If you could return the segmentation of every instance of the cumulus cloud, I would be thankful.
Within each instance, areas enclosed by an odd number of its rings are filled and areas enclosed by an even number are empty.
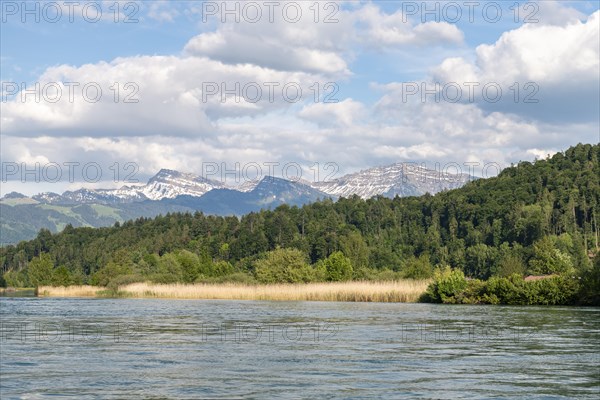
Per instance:
[[[359,122],[365,117],[366,111],[363,104],[349,98],[340,102],[334,103],[314,103],[306,106],[297,114],[302,118],[308,121],[314,122],[322,126],[336,126],[347,127]]]
[[[227,117],[252,116],[288,107],[297,99],[303,99],[293,89],[299,87],[303,95],[310,97],[310,86],[323,79],[319,76],[302,73],[271,70],[250,64],[238,65],[228,65],[207,58],[164,56],[141,56],[137,57],[118,58],[110,63],[89,64],[78,67],[64,65],[48,69],[39,79],[39,93],[46,100],[37,102],[33,95],[19,96],[3,105],[2,125],[4,133],[11,135],[102,136],[148,136],[155,135],[176,136],[209,135],[214,131],[216,120]],[[53,88],[56,82],[60,83],[60,97],[44,91],[44,87]],[[289,90],[284,91],[285,85],[291,85]],[[71,87],[73,98],[68,97]],[[66,84],[74,81],[78,86]],[[94,85],[84,90],[87,84]],[[56,102],[46,101],[56,98]]]
[[[202,33],[189,40],[185,47],[185,53],[194,56],[208,57],[230,64],[251,64],[279,70],[329,74],[331,76],[344,76],[350,73],[347,61],[344,56],[343,52],[354,35],[352,24],[352,14],[337,7],[335,23],[325,23],[320,16],[318,24],[314,22],[314,6],[308,2],[293,2],[294,8],[299,8],[300,17],[296,20],[285,17],[283,11],[285,2],[274,10],[272,20],[267,9],[262,9],[262,16],[256,22],[242,17],[238,23],[228,22],[218,25],[215,31]]]
[[[425,102],[416,101],[404,103],[400,102],[402,86],[398,85],[387,85],[385,93],[373,108],[374,119],[380,123],[379,128],[367,140],[372,143],[370,148],[381,160],[408,159],[442,163],[450,161],[461,163],[465,161],[473,161],[481,163],[494,162],[504,167],[515,161],[530,160],[535,156],[551,154],[565,149],[579,142],[593,143],[599,140],[597,123],[566,123],[540,122],[511,113],[489,112],[481,108],[476,104],[448,103],[431,101]]]
[[[560,26],[586,19],[586,14],[572,7],[571,6],[570,2],[554,1],[539,1],[535,3],[524,2],[519,5],[519,16],[524,20],[529,20],[533,23],[548,25],[560,25]]]
[[[476,59],[472,62],[462,58],[448,58],[432,71],[432,80],[443,83],[456,82],[462,84],[466,82],[476,82],[480,84],[480,88],[489,83],[497,84],[503,90],[502,101],[493,103],[482,98],[481,88],[474,92],[478,97],[479,105],[488,110],[511,112],[541,120],[552,119],[556,121],[598,121],[600,59],[600,11],[596,11],[583,21],[570,18],[562,24],[525,24],[517,29],[506,32],[493,44],[482,44],[476,48]],[[530,100],[538,100],[534,103],[526,103]]]
[[[482,45],[477,48],[477,64],[483,76],[507,82],[523,79],[551,83],[556,83],[568,79],[574,82],[587,82],[598,77],[600,58],[600,37],[599,33],[600,25],[600,10],[588,17],[586,22],[577,20],[564,26],[555,26],[531,24],[527,24],[515,30],[504,33],[494,45]]]
[[[196,56],[205,56],[231,64],[246,63],[282,70],[348,75],[349,71],[346,61],[334,51],[304,47],[291,47],[283,41],[279,42],[250,36],[240,32],[229,30],[202,34],[189,41],[185,48],[186,53]]]
[[[461,44],[465,36],[457,26],[444,22],[430,22],[413,24],[401,11],[388,14],[372,3],[367,3],[355,9],[344,9],[340,7],[329,11],[334,12],[335,23],[325,23],[325,14],[319,17],[319,23],[314,22],[314,4],[309,2],[297,3],[301,7],[303,18],[292,24],[281,18],[275,18],[272,23],[266,18],[262,18],[257,22],[250,22],[243,19],[238,23],[220,25],[216,31],[203,33],[191,39],[185,46],[186,54],[198,56],[205,56],[228,63],[250,63],[270,68],[328,74],[332,76],[344,77],[350,74],[348,61],[352,61],[358,49],[356,47],[385,49],[424,45]]]
[[[361,41],[372,46],[383,47],[403,45],[414,45],[462,44],[464,38],[464,33],[456,26],[443,21],[437,22],[432,21],[413,25],[410,19],[399,10],[391,14],[387,14],[372,4],[368,4],[355,13],[354,17],[359,24],[364,26],[364,34],[361,34]]]

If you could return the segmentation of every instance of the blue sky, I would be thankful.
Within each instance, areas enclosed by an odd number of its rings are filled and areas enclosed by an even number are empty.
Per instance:
[[[521,2],[516,23],[514,2],[479,2],[471,23],[466,2],[428,2],[428,7],[438,7],[438,15],[425,14],[421,2],[342,2],[327,6],[328,2],[320,2],[320,18],[334,10],[338,23],[314,23],[310,2],[295,2],[304,12],[298,24],[285,21],[276,11],[274,23],[262,18],[258,23],[219,21],[219,12],[203,23],[202,12],[222,2],[170,1],[120,2],[118,10],[139,20],[133,23],[114,22],[114,1],[98,2],[103,18],[94,24],[82,18],[82,8],[75,8],[75,22],[70,22],[63,2],[38,2],[40,23],[29,13],[23,23],[20,13],[23,2],[2,2],[0,78],[3,84],[1,155],[3,163],[97,162],[106,168],[115,163],[133,162],[139,166],[138,178],[143,181],[163,167],[198,173],[201,163],[298,162],[306,168],[315,163],[335,162],[343,173],[394,162],[409,161],[433,163],[494,162],[506,167],[511,162],[545,156],[579,142],[599,142],[598,2]],[[207,82],[230,85],[258,82],[296,83],[304,89],[302,99],[293,105],[279,97],[272,101],[219,102],[217,95],[204,102],[202,95]],[[35,102],[6,90],[12,82],[32,87],[36,82],[42,85],[49,82],[96,82],[104,88],[102,100],[92,105],[77,95],[73,103],[61,97],[59,102]],[[504,89],[500,102],[486,101],[478,90],[474,101],[435,101],[432,95],[419,102],[420,94],[402,102],[407,83],[433,85],[470,82],[493,83]],[[123,181],[21,182],[11,177],[0,192],[16,190],[29,194],[47,190],[58,192],[79,186],[110,187],[123,185]],[[127,81],[137,84],[138,104],[111,104],[109,86],[118,81],[123,97]],[[321,90],[329,81],[337,83],[336,105],[316,101],[309,94],[316,83]],[[54,10],[54,4],[62,7],[63,15],[57,23],[45,22],[41,9]],[[503,17],[494,23],[482,16],[483,8],[493,11],[500,3]],[[457,8],[463,13],[458,23],[451,20]],[[537,104],[522,102],[529,93]],[[527,14],[538,22],[522,22]],[[514,82],[520,92],[515,99]]]

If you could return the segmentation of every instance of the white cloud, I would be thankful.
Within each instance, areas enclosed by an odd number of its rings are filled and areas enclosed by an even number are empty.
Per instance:
[[[325,103],[321,102],[307,105],[297,114],[302,118],[308,121],[314,122],[322,126],[336,126],[347,127],[356,123],[360,123],[367,114],[363,104],[349,98],[340,102],[334,103]]]
[[[177,8],[173,7],[169,1],[153,0],[150,4],[148,9],[147,14],[149,18],[161,22],[173,22],[176,17],[180,14]]]
[[[544,159],[547,157],[554,155],[558,151],[554,150],[553,150],[533,148],[528,150],[527,149],[527,154],[533,155],[534,159]]]
[[[478,82],[482,86],[488,83],[498,83],[503,91],[502,99],[497,105],[482,100],[480,94],[478,104],[485,109],[512,112],[542,120],[552,119],[559,121],[598,120],[600,61],[600,11],[596,11],[584,21],[570,19],[561,25],[535,24],[526,24],[514,30],[503,33],[495,43],[490,45],[482,44],[476,48],[476,58],[473,63],[462,58],[448,58],[432,71],[432,79],[441,83],[456,82],[462,84],[466,82]],[[537,104],[523,104],[528,94],[539,101]],[[517,82],[520,91],[517,96],[511,87]],[[529,83],[536,85],[525,87]],[[474,93],[481,94],[480,90]]]
[[[242,19],[240,23],[220,25],[216,31],[203,33],[191,39],[185,47],[186,54],[197,56],[205,56],[228,63],[250,63],[276,69],[328,74],[332,76],[344,77],[350,74],[348,62],[354,59],[359,47],[384,49],[399,48],[407,46],[461,44],[464,38],[462,32],[454,25],[443,22],[428,22],[415,25],[399,11],[388,14],[372,3],[367,3],[354,9],[346,10],[341,8],[335,13],[336,23],[314,23],[314,4],[309,2],[300,3],[303,17],[297,23],[290,23],[278,17],[272,23],[266,18],[262,18],[255,24]]]
[[[267,9],[262,10],[263,16],[256,22],[251,22],[244,18],[238,23],[228,22],[218,25],[215,31],[202,33],[189,40],[185,47],[185,53],[194,56],[207,57],[230,64],[253,64],[267,68],[288,71],[298,71],[329,74],[333,76],[344,76],[349,74],[349,68],[342,50],[347,49],[348,42],[354,36],[351,15],[348,11],[339,10],[337,14],[338,23],[315,23],[310,2],[292,2],[301,8],[302,17],[296,22],[290,22],[282,18],[281,8],[277,9],[271,22]]]
[[[520,3],[519,12],[519,19],[532,21],[532,23],[548,25],[564,25],[586,19],[585,14],[570,6],[568,1],[538,1],[534,3],[526,2]]]
[[[253,116],[279,109],[291,107],[290,100],[311,98],[310,85],[323,80],[320,76],[301,73],[272,70],[249,64],[239,65],[227,65],[207,58],[187,57],[144,56],[138,57],[118,58],[110,63],[88,64],[77,68],[64,65],[48,69],[39,79],[40,89],[52,82],[78,82],[79,86],[73,87],[74,101],[69,100],[69,87],[61,86],[62,96],[56,104],[45,101],[36,102],[33,96],[26,97],[22,102],[20,97],[3,105],[2,126],[3,132],[9,135],[106,136],[147,136],[160,134],[167,136],[209,135],[215,130],[214,124],[220,117]],[[98,84],[102,91],[100,101],[93,103],[83,97],[83,87],[89,83]],[[138,99],[139,103],[125,103],[126,96],[134,93],[137,86],[139,90],[131,99]],[[284,96],[283,89],[286,84],[292,85],[288,92],[288,101]],[[293,91],[296,84],[302,89],[302,98]],[[119,88],[118,103],[115,103],[115,82]],[[220,96],[228,90],[235,90],[234,95]],[[96,90],[91,90],[87,98],[96,96]],[[250,101],[245,101],[244,94],[250,97]],[[124,86],[128,83],[134,83],[128,88]],[[270,87],[274,89],[270,98]]]
[[[600,10],[588,17],[587,22],[575,21],[565,26],[554,26],[531,24],[524,25],[518,29],[504,33],[494,45],[482,45],[477,48],[477,64],[482,73],[483,77],[508,82],[524,79],[546,83],[557,83],[567,79],[572,82],[588,82],[592,80],[597,80],[600,61]]]
[[[457,26],[444,22],[427,22],[418,24],[413,26],[407,16],[403,15],[401,11],[397,11],[391,14],[387,14],[383,12],[376,6],[372,4],[368,4],[355,12],[355,17],[358,23],[365,25],[364,32],[360,32],[361,40],[371,46],[381,47],[407,45],[461,44],[464,39],[464,35]]]
[[[346,76],[349,72],[347,64],[343,58],[334,51],[322,49],[317,49],[306,47],[293,47],[284,41],[279,42],[271,40],[266,40],[240,32],[229,30],[201,34],[189,41],[185,48],[186,53],[196,56],[205,56],[231,64],[242,64],[247,63],[280,70],[299,71],[314,73],[341,74]]]

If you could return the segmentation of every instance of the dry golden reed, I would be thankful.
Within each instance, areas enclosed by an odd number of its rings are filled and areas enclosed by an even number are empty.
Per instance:
[[[120,287],[118,295],[123,297],[138,298],[195,299],[265,300],[282,301],[337,301],[360,302],[416,302],[425,291],[430,281],[426,280],[401,280],[380,282],[364,281],[325,283],[255,285],[239,284],[167,284],[135,283]],[[101,288],[85,286],[61,288],[40,287],[40,295],[60,297],[73,297],[102,295]]]
[[[43,297],[94,297],[98,295],[98,292],[105,290],[105,288],[93,286],[85,285],[80,286],[70,286],[66,287],[58,286],[60,287],[50,286],[42,286],[38,287],[38,296]]]

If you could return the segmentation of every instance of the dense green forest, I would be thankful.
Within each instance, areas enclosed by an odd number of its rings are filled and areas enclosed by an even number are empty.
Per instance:
[[[461,188],[432,196],[361,199],[357,197],[321,201],[301,207],[280,206],[276,209],[247,214],[241,218],[182,213],[169,214],[152,219],[142,218],[106,228],[66,228],[56,235],[41,229],[36,239],[0,249],[0,259],[4,284],[20,286],[79,283],[107,285],[146,280],[161,282],[277,281],[300,282],[323,280],[417,278],[432,278],[435,268],[448,266],[461,271],[466,277],[486,280],[492,277],[557,274],[584,281],[593,279],[594,257],[598,252],[600,237],[600,145],[580,144],[547,159],[521,163],[503,170],[496,178],[474,180]]]

